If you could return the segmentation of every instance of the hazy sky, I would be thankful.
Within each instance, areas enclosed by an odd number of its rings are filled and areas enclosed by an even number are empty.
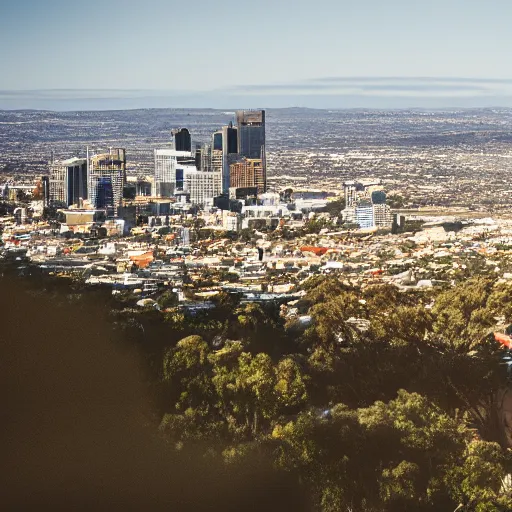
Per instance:
[[[343,96],[350,104],[356,98],[379,99],[392,105],[396,98],[414,103],[453,98],[453,102],[508,103],[512,94],[512,70],[510,66],[512,0],[322,0],[143,0],[0,0],[0,9],[0,105],[29,98],[19,90],[80,89],[66,95],[95,101],[101,98],[145,98],[151,104],[168,97],[179,102],[218,103],[234,97],[260,103],[285,101],[282,106],[298,105],[316,96],[327,103]],[[30,94],[45,102],[46,95],[39,92]]]

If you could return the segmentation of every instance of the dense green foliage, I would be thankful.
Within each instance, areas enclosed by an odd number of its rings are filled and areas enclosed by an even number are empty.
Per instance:
[[[314,510],[329,511],[504,511],[512,509],[511,462],[508,449],[510,438],[503,411],[510,411],[509,384],[503,349],[489,334],[512,323],[511,287],[489,278],[470,278],[440,291],[400,292],[394,286],[376,285],[360,289],[349,286],[335,276],[316,276],[298,286],[305,293],[297,303],[282,311],[277,304],[240,303],[239,297],[222,292],[213,298],[216,308],[189,314],[178,306],[172,291],[159,297],[163,309],[133,309],[127,301],[107,302],[116,337],[128,345],[137,344],[148,358],[148,389],[157,412],[160,436],[166,441],[170,457],[185,457],[190,450],[201,451],[205,465],[225,466],[232,474],[269,461],[275,471],[297,481]],[[45,294],[54,309],[61,304],[78,304],[93,292],[76,282],[71,286],[62,280],[40,282],[33,276],[31,294]]]
[[[497,323],[504,325],[512,321],[508,286],[478,277],[439,293],[402,293],[392,286],[373,286],[361,290],[349,287],[334,277],[314,277],[302,284],[305,295],[297,304],[298,314],[310,315],[312,322],[298,329],[298,318],[281,318],[276,307],[239,303],[226,293],[218,296],[216,310],[188,317],[178,310],[166,313],[166,322],[182,339],[162,345],[160,374],[165,397],[160,431],[176,451],[200,443],[209,457],[223,458],[227,464],[241,464],[258,454],[271,458],[276,468],[297,475],[318,510],[388,511],[417,510],[511,510],[512,497],[501,481],[509,471],[507,431],[503,424],[503,406],[509,386],[501,348],[489,335]]]

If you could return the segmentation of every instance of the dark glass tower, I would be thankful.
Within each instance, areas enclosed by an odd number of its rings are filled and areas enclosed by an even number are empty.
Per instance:
[[[265,146],[265,110],[243,110],[236,113],[236,119],[238,130],[238,152],[240,156],[253,159],[263,159],[263,155]]]
[[[229,193],[230,181],[230,165],[238,160],[238,129],[230,124],[222,128],[222,142],[223,146],[222,149],[223,157],[222,180],[222,193]]]
[[[98,178],[96,186],[97,186],[96,195],[96,207],[100,209],[107,209],[107,216],[111,217],[114,213],[114,195],[113,190],[112,181],[111,177],[106,176]]]
[[[223,146],[222,135],[222,131],[218,131],[220,132],[215,132],[213,135],[213,150],[219,150],[221,151]]]
[[[84,199],[88,199],[88,186],[87,165],[87,161],[80,161],[73,165],[69,165],[66,170],[67,176],[67,204],[69,205],[78,204],[80,198]]]
[[[263,176],[263,191],[266,191],[266,167],[265,144],[265,110],[243,110],[236,112],[236,119],[238,131],[238,152],[240,157],[244,157],[250,159],[261,159]]]
[[[185,151],[190,152],[192,147],[191,140],[191,136],[189,130],[186,128],[181,128],[172,132],[174,136],[175,142],[175,147],[176,151]]]

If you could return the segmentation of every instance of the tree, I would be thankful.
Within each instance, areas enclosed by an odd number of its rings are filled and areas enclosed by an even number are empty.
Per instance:
[[[205,341],[199,336],[188,336],[177,343],[176,347],[172,349],[168,349],[164,355],[164,362],[163,375],[165,380],[170,382],[181,392],[175,406],[179,410],[184,410],[190,407],[201,407],[205,409],[209,409],[209,400],[211,393],[211,375],[209,371],[209,365],[208,356],[210,352],[209,348]]]
[[[276,425],[271,435],[271,439],[275,444],[275,460],[279,468],[298,473],[299,477],[307,487],[313,498],[313,504],[320,510],[328,512],[342,510],[362,510],[361,505],[366,502],[365,495],[372,495],[372,477],[359,471],[360,468],[365,468],[361,458],[366,456],[364,449],[364,434],[359,424],[356,412],[340,404],[330,410],[328,417],[321,416],[315,411],[305,411],[299,414],[296,420]]]
[[[343,284],[338,278],[331,276],[314,276],[305,281],[300,288],[308,293],[299,301],[298,307],[302,312],[306,312],[312,305],[322,303],[334,298],[347,291],[350,291],[350,288]]]
[[[307,386],[306,386],[308,378],[304,373],[300,365],[291,357],[284,357],[278,364],[275,370],[276,376],[275,392],[278,404],[285,409],[296,408],[306,403],[308,398]]]
[[[387,342],[394,345],[405,347],[412,345],[419,345],[423,343],[432,323],[432,316],[429,311],[422,305],[416,306],[399,306],[394,308],[390,311],[380,311],[371,316],[372,320],[371,325],[371,335],[374,340],[381,342]]]
[[[499,444],[475,439],[466,448],[462,464],[454,464],[448,471],[444,478],[446,484],[453,499],[461,505],[463,510],[489,511],[512,510],[512,496],[509,490],[504,489],[503,482],[505,474],[506,461]]]
[[[174,291],[168,290],[161,294],[158,300],[159,305],[164,309],[171,308],[178,305],[179,301],[178,296]]]
[[[488,443],[473,444],[471,432],[464,423],[449,416],[437,406],[419,395],[401,390],[395,399],[387,403],[378,402],[367,408],[352,410],[341,404],[321,413],[313,411],[300,413],[295,420],[275,426],[270,438],[275,445],[274,452],[277,466],[298,473],[311,492],[318,508],[325,511],[344,510],[393,512],[415,510],[454,510],[460,502],[474,510],[501,510],[486,508],[489,504],[507,504],[507,498],[500,494],[500,483],[506,472],[499,446]]]
[[[212,381],[217,393],[217,406],[232,428],[233,432],[238,436],[245,438],[250,435],[255,436],[260,432],[262,420],[269,420],[275,410],[276,403],[274,394],[275,374],[271,359],[267,354],[260,353],[253,357],[249,352],[242,352],[242,343],[236,342],[225,345],[223,349],[212,355],[210,359],[213,365],[213,376]]]
[[[341,198],[331,201],[328,201],[326,205],[322,210],[324,212],[328,213],[333,217],[340,216],[342,211],[345,207],[345,200],[342,196]]]
[[[435,318],[433,326],[434,332],[441,336],[447,343],[469,349],[479,342],[489,331],[495,322],[487,307],[487,301],[491,293],[493,284],[489,279],[473,278],[463,284],[441,293],[436,299],[433,311]]]

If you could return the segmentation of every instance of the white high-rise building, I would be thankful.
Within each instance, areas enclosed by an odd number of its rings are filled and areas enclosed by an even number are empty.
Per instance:
[[[356,206],[355,211],[356,217],[356,221],[359,225],[359,229],[370,229],[375,227],[373,204],[369,201],[361,200]]]
[[[358,224],[360,229],[383,228],[389,228],[392,223],[392,217],[390,209],[386,204],[386,194],[382,188],[380,179],[372,180],[348,181],[343,183],[345,196],[346,206],[342,213],[345,222]]]
[[[192,158],[191,152],[185,151],[177,151],[174,149],[156,149],[154,153],[155,157],[154,179],[155,195],[158,197],[170,197],[173,195],[176,188],[176,170],[179,159]]]
[[[180,166],[183,170],[183,188],[190,196],[190,202],[193,204],[201,205],[203,206],[221,193],[222,189],[222,172],[199,171],[193,166]]]

